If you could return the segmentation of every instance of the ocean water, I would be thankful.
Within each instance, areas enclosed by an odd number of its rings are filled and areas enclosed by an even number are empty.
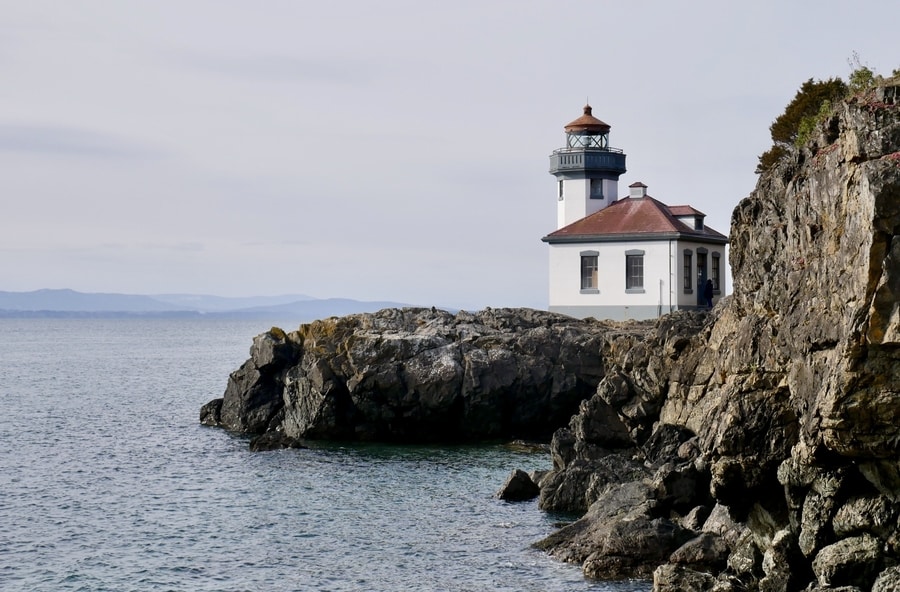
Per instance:
[[[547,454],[517,452],[501,446],[421,447],[322,444],[311,449],[250,453],[245,439],[198,424],[199,406],[223,392],[229,374],[247,358],[252,337],[272,326],[257,321],[130,319],[0,319],[0,591],[118,591],[122,590],[297,591],[642,591],[650,589],[648,582],[601,583],[584,580],[578,567],[557,562],[528,546],[551,532],[556,518],[539,511],[534,502],[510,504],[491,497],[512,469],[548,468]]]

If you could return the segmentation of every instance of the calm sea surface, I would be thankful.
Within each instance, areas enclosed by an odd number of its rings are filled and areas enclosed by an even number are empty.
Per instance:
[[[176,320],[0,319],[0,591],[210,590],[215,591],[625,591],[650,590],[647,583],[602,584],[584,580],[578,567],[561,564],[528,547],[551,531],[554,518],[539,511],[535,503],[507,504],[491,497],[512,469],[549,468],[549,456],[516,452],[500,447],[404,447],[323,445],[314,449],[250,453],[245,440],[198,424],[199,406],[223,393],[228,374],[246,360],[252,337],[272,326],[258,321]]]

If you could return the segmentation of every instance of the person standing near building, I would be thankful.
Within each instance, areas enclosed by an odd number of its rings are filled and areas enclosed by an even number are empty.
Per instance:
[[[711,309],[713,304],[714,285],[711,279],[707,279],[704,289],[704,296],[708,309]]]

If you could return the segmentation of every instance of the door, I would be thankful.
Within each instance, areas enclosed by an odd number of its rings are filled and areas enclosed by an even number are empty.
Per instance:
[[[705,287],[708,275],[707,274],[707,253],[698,251],[697,256],[697,304],[703,306],[706,304],[704,296]]]

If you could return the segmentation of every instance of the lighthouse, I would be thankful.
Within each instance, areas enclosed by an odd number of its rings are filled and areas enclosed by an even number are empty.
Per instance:
[[[647,194],[647,184],[633,182],[624,196],[618,198],[618,179],[626,170],[624,152],[609,145],[609,125],[593,116],[590,105],[586,105],[582,116],[565,126],[566,144],[550,155],[550,173],[557,178],[557,229],[542,238],[549,248],[549,310],[579,318],[594,317],[600,319],[652,319],[679,309],[704,309],[709,307],[706,285],[712,283],[713,304],[725,293],[723,266],[727,237],[706,225],[703,213],[689,205],[669,206]]]
[[[593,116],[590,104],[583,107],[583,115],[565,126],[566,146],[555,150],[550,157],[550,173],[557,178],[557,228],[561,228],[603,209],[617,200],[617,188],[619,176],[626,172],[625,163],[626,156],[622,150],[610,147],[609,142],[610,125]]]

